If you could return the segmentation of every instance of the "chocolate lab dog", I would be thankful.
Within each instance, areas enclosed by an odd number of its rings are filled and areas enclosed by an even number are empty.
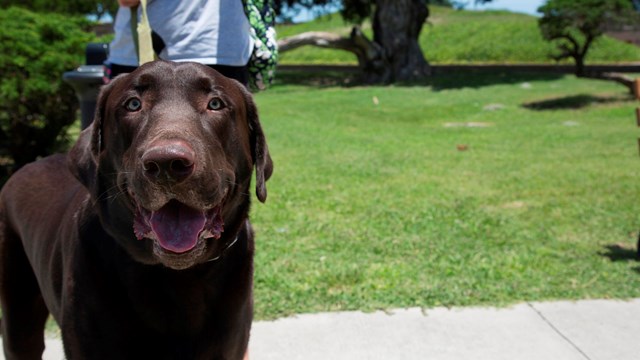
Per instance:
[[[4,349],[7,359],[40,359],[44,347],[43,330],[49,312],[60,326],[66,355],[69,359],[239,359],[246,353],[252,319],[253,233],[248,219],[252,171],[256,167],[256,195],[263,203],[267,196],[265,183],[272,173],[272,164],[253,100],[243,86],[207,67],[191,63],[152,62],[114,80],[102,89],[95,118],[68,154],[51,156],[24,167],[7,182],[0,194],[0,292]]]

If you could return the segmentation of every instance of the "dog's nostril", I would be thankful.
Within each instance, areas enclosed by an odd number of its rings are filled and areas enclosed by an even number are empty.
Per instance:
[[[194,171],[194,162],[188,159],[167,159],[164,161],[157,160],[144,162],[143,168],[146,176],[147,176],[155,180],[169,179],[175,181],[181,181],[188,177]]]
[[[186,159],[178,159],[171,162],[169,169],[170,173],[174,175],[179,177],[183,176],[187,176],[193,171],[194,165],[192,160]]]
[[[156,146],[148,150],[142,157],[142,164],[145,175],[155,182],[161,182],[165,181],[176,182],[180,182],[184,180],[194,172],[195,164],[195,157],[191,149],[180,144],[169,144],[171,145]]]
[[[148,161],[144,162],[144,170],[147,175],[153,176],[155,177],[159,175],[160,169],[160,168],[157,163],[156,163],[152,161]]]

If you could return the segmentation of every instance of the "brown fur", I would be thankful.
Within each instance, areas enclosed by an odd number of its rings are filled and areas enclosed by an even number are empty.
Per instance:
[[[69,154],[52,156],[26,166],[9,180],[0,193],[0,293],[4,349],[7,359],[40,359],[44,346],[43,331],[46,318],[50,312],[61,328],[67,359],[242,359],[247,347],[252,317],[253,235],[248,217],[252,168],[256,168],[256,189],[258,198],[264,202],[267,196],[265,183],[272,173],[272,164],[254,103],[243,86],[202,65],[187,63],[152,62],[114,80],[101,91],[94,123],[84,131]],[[206,215],[211,232],[201,232],[193,249],[178,241],[179,251],[173,252],[155,238],[146,236],[145,214],[160,210],[168,204]],[[209,102],[213,98],[221,100],[222,107],[212,109]],[[219,223],[224,222],[224,232],[215,233]],[[141,101],[141,108],[136,109],[133,97]]]

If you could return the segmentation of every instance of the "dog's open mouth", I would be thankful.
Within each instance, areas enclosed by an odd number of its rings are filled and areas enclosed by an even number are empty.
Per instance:
[[[213,238],[218,240],[224,230],[221,212],[221,206],[205,211],[192,208],[176,200],[171,200],[158,210],[152,212],[139,206],[134,219],[134,232],[139,241],[145,238],[155,240],[162,249],[178,254],[190,251],[197,245],[199,239]]]

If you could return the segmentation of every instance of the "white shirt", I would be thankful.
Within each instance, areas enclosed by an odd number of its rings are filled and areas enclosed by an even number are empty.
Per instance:
[[[147,12],[151,29],[162,38],[166,46],[159,55],[160,59],[176,61],[193,61],[209,65],[243,66],[247,64],[253,48],[253,41],[250,35],[250,25],[243,9],[242,1],[238,0],[148,0]],[[127,66],[138,66],[138,60],[131,34],[130,17],[130,7],[119,7],[114,25],[115,37],[111,43],[107,62]]]

